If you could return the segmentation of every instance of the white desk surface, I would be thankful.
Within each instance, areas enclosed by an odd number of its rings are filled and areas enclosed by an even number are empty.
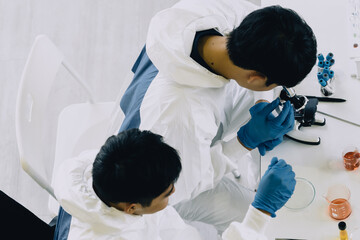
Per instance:
[[[360,128],[326,116],[326,126],[314,126],[302,129],[305,133],[314,134],[320,137],[321,141],[320,145],[314,146],[302,144],[289,139],[284,139],[284,142],[268,153],[262,159],[262,173],[266,170],[269,163],[272,157],[276,156],[285,160],[293,166],[296,176],[305,178],[312,182],[315,187],[316,195],[314,200],[311,205],[303,210],[297,211],[293,211],[284,207],[277,212],[277,217],[272,220],[267,228],[266,233],[269,239],[280,238],[291,238],[320,240],[325,239],[336,239],[339,233],[337,225],[339,221],[333,220],[328,214],[327,209],[328,205],[326,200],[322,197],[326,192],[328,187],[335,183],[342,183],[348,186],[351,192],[350,202],[352,205],[352,214],[345,220],[349,233],[360,227],[360,169],[353,171],[346,171],[342,164],[342,150],[349,145],[354,145],[360,148]]]

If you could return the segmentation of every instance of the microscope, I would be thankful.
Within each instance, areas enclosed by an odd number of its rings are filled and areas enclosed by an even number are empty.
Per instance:
[[[294,88],[289,88],[283,87],[280,93],[280,99],[282,103],[284,103],[289,100],[294,108],[295,120],[295,124],[294,129],[286,134],[286,136],[295,141],[306,144],[312,145],[316,145],[320,144],[320,137],[305,133],[300,130],[301,127],[309,127],[313,125],[317,125],[321,126],[325,125],[326,121],[325,118],[320,119],[316,117],[316,113],[317,109],[318,99],[314,98],[309,98],[309,99],[305,96],[296,94]],[[278,107],[277,111],[279,114],[280,110]]]
[[[291,139],[298,142],[311,145],[320,145],[320,137],[312,135],[305,133],[300,130],[301,127],[308,127],[314,125],[318,125],[323,126],[326,122],[325,118],[321,119],[316,117],[316,113],[317,109],[318,99],[314,98],[309,98],[309,99],[305,96],[296,94],[294,88],[288,88],[284,87],[281,91],[279,96],[281,101],[281,106],[288,100],[290,101],[293,107],[295,116],[295,122],[294,129],[287,133],[286,136]],[[240,179],[241,177],[239,170],[235,169],[232,173],[236,179]],[[277,114],[281,112],[280,106],[276,110]],[[260,154],[259,156],[260,160],[261,158]],[[253,155],[252,158],[256,158]],[[261,173],[261,169],[259,166],[260,171]]]

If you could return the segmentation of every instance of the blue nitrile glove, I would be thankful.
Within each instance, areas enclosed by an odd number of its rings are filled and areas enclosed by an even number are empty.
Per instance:
[[[292,130],[295,122],[293,107],[289,101],[285,103],[283,108],[279,115],[276,118],[271,112],[278,107],[280,103],[279,97],[272,102],[270,103],[265,102],[261,102],[254,105],[250,110],[251,117],[250,121],[240,128],[240,129],[237,133],[237,135],[242,144],[246,147],[253,149],[257,147],[262,143],[276,139],[281,137],[291,130]]]
[[[265,155],[266,151],[270,151],[275,147],[280,144],[283,140],[283,136],[280,137],[273,140],[270,140],[260,144],[258,147],[259,153],[260,153],[262,157],[263,156]]]
[[[272,217],[276,216],[275,212],[278,210],[286,203],[293,193],[295,186],[296,182],[295,178],[295,174],[292,170],[292,167],[283,160],[282,159],[278,160],[277,157],[273,157],[269,166],[267,170],[263,176],[259,184],[255,198],[252,204],[253,207],[266,211],[270,213]]]

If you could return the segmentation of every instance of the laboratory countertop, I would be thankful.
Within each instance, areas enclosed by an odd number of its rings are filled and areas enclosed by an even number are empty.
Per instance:
[[[266,234],[269,239],[281,238],[308,239],[320,240],[325,239],[336,239],[339,233],[337,225],[339,221],[332,219],[328,213],[328,203],[323,196],[326,194],[328,187],[337,183],[341,183],[345,185],[350,189],[351,195],[350,201],[352,208],[352,212],[350,216],[344,220],[347,224],[347,228],[350,233],[360,228],[360,168],[350,172],[344,169],[342,158],[342,152],[346,146],[353,145],[360,148],[360,127],[355,126],[317,113],[317,117],[326,117],[326,126],[313,126],[301,129],[304,133],[318,135],[321,139],[320,145],[307,145],[299,143],[287,138],[278,146],[263,157],[261,165],[262,173],[266,170],[271,158],[275,156],[285,160],[292,166],[297,177],[301,177],[307,179],[314,185],[316,193],[314,201],[306,208],[302,210],[290,210],[284,207],[277,212],[277,217],[272,220],[266,230]]]

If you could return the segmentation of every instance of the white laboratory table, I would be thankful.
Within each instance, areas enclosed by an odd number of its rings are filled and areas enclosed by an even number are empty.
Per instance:
[[[312,182],[315,188],[316,192],[315,198],[311,205],[302,210],[296,211],[290,210],[284,207],[277,212],[277,217],[273,218],[266,230],[266,234],[269,239],[282,238],[307,239],[315,240],[330,239],[336,239],[339,233],[337,225],[339,221],[332,219],[327,212],[328,204],[323,195],[327,192],[327,188],[333,184],[340,183],[347,185],[351,192],[350,202],[352,206],[352,214],[344,221],[347,223],[348,231],[352,232],[360,227],[360,169],[353,171],[346,171],[342,164],[342,150],[349,145],[354,145],[360,148],[360,128],[329,117],[318,114],[318,116],[326,118],[326,126],[313,126],[306,128],[302,128],[302,131],[319,136],[322,139],[320,145],[313,146],[303,144],[287,139],[273,150],[267,153],[262,159],[262,173],[266,170],[269,163],[272,157],[276,156],[285,160],[292,165],[297,177],[302,177]],[[360,236],[356,239],[360,240]]]

